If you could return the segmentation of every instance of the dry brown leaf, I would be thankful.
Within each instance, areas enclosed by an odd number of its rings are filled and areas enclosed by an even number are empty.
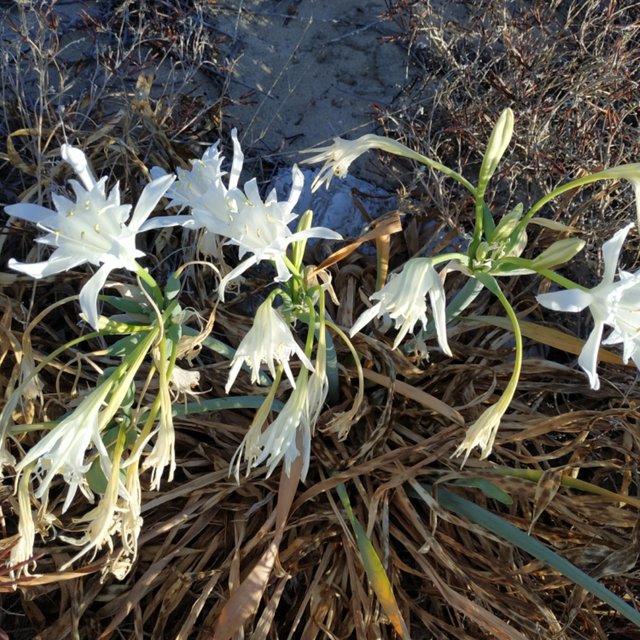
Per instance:
[[[393,381],[387,376],[368,369],[363,369],[364,377],[384,387],[391,388],[400,394],[445,417],[455,423],[461,426],[465,427],[465,421],[462,415],[457,411],[442,401],[422,390],[405,382],[397,380]]]

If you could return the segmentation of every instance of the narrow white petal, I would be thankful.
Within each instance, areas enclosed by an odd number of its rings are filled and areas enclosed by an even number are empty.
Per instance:
[[[61,155],[64,161],[71,165],[71,166],[87,190],[93,189],[97,183],[90,169],[88,161],[84,152],[77,148],[67,144],[63,144],[61,148]]]
[[[583,291],[579,289],[571,289],[548,293],[536,295],[537,302],[545,307],[555,311],[570,312],[578,312],[590,305],[593,301],[593,295],[588,291]]]
[[[42,223],[46,218],[56,214],[51,210],[41,206],[29,203],[18,203],[20,204],[9,205],[4,208],[6,213],[11,216],[36,224]]]
[[[361,314],[352,327],[349,333],[350,337],[352,337],[357,333],[367,324],[376,317],[381,312],[382,302],[378,302],[370,308]]]
[[[193,216],[189,215],[175,215],[171,216],[160,216],[149,219],[141,225],[139,232],[142,233],[150,230],[175,226],[182,226],[182,227],[195,230],[201,228],[203,225],[197,222]]]
[[[234,357],[230,370],[227,383],[225,386],[225,392],[228,394],[235,381],[244,361],[244,359],[240,357]]]
[[[288,200],[287,201],[287,213],[291,213],[291,212],[299,200],[304,184],[304,175],[297,165],[292,166],[292,185]]]
[[[98,327],[98,321],[97,298],[109,275],[114,266],[110,264],[104,264],[98,270],[86,283],[80,292],[79,297],[79,303],[87,321],[96,331]]]
[[[441,350],[447,355],[452,356],[452,353],[448,344],[447,338],[446,319],[446,298],[443,286],[439,276],[434,270],[432,275],[430,272],[430,282],[429,294],[438,342]]]
[[[598,353],[604,327],[604,322],[598,321],[594,319],[595,325],[584,346],[580,354],[578,361],[579,366],[587,373],[590,383],[592,389],[597,390],[600,388],[599,378],[597,373]]]
[[[603,283],[612,283],[614,279],[620,253],[627,235],[634,223],[630,223],[616,232],[612,238],[604,243],[602,247],[602,252],[604,263],[604,268]]]
[[[175,180],[175,175],[169,174],[158,178],[146,185],[140,197],[130,220],[128,226],[132,231],[137,232],[153,211],[160,200]]]
[[[44,277],[44,271],[49,265],[48,261],[33,263],[21,263],[12,258],[8,262],[8,267],[12,269],[23,273],[35,279],[38,279]],[[62,267],[61,271],[64,271]]]
[[[232,165],[229,177],[228,189],[231,190],[237,187],[243,164],[244,157],[237,135],[237,130],[234,128],[231,133],[233,144],[233,156]]]
[[[26,274],[35,279],[42,278],[68,270],[85,262],[85,260],[76,256],[71,256],[67,255],[55,256],[60,251],[56,251],[47,261],[35,263],[20,263],[13,259],[9,259],[8,266],[11,268]]]
[[[256,256],[254,255],[243,261],[221,280],[218,289],[218,296],[220,301],[224,302],[224,292],[229,282],[238,277],[257,262]]]

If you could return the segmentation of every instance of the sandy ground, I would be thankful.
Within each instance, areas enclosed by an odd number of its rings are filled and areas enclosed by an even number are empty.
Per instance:
[[[226,5],[224,11],[216,10],[216,23],[227,36],[223,45],[223,54],[230,69],[228,93],[234,104],[225,108],[224,113],[239,130],[243,144],[266,153],[294,154],[300,149],[318,144],[335,136],[355,137],[372,130],[376,107],[389,104],[409,79],[407,52],[389,40],[397,31],[396,25],[384,15],[386,8],[385,0],[337,2],[318,0],[288,0],[272,2],[261,0],[237,0]]]

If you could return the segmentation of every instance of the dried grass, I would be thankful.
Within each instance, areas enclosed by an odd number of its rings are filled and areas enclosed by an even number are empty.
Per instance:
[[[530,343],[517,396],[501,427],[490,463],[470,459],[464,468],[450,457],[470,423],[501,394],[510,377],[513,348],[509,331],[473,316],[500,316],[499,305],[482,296],[450,336],[454,359],[390,351],[387,338],[375,334],[355,339],[366,368],[366,397],[357,419],[338,435],[334,415],[349,408],[356,394],[348,351],[336,340],[342,372],[341,404],[321,415],[307,484],[298,489],[280,544],[276,567],[247,634],[252,638],[390,638],[394,636],[366,579],[351,529],[334,488],[345,482],[355,513],[377,549],[413,638],[459,639],[512,638],[574,640],[638,637],[630,623],[553,571],[484,529],[447,511],[437,501],[437,485],[482,476],[513,498],[510,505],[485,497],[478,489],[457,487],[458,492],[531,533],[633,603],[640,589],[635,563],[640,546],[637,506],[560,487],[558,469],[621,495],[638,496],[640,412],[635,369],[602,362],[603,390],[591,392],[572,355]],[[466,21],[445,22],[429,2],[399,2],[392,11],[405,27],[406,43],[424,76],[379,118],[390,134],[444,162],[472,171],[493,122],[503,107],[512,105],[517,114],[517,144],[502,166],[493,206],[532,199],[568,177],[638,158],[638,70],[632,63],[640,25],[635,4],[611,3],[607,12],[596,2],[517,3],[469,1],[456,5]],[[258,471],[236,482],[228,476],[229,463],[251,420],[248,412],[204,413],[176,420],[177,475],[173,484],[143,495],[144,524],[137,565],[124,581],[101,577],[102,557],[64,574],[55,570],[70,558],[68,547],[55,541],[55,533],[74,529],[70,518],[54,522],[39,548],[38,576],[20,578],[18,592],[7,573],[0,575],[3,604],[0,625],[14,639],[110,638],[209,638],[227,599],[273,543],[279,480]],[[202,73],[205,56],[216,57],[208,16],[197,2],[200,32],[179,20],[161,21],[162,12],[191,17],[178,2],[160,2],[157,21],[148,4],[115,3],[104,30],[85,15],[79,19],[94,30],[98,64],[81,57],[76,66],[60,63],[66,44],[46,28],[52,19],[46,3],[32,4],[40,18],[28,35],[16,20],[20,41],[4,51],[2,135],[10,140],[0,168],[3,200],[39,199],[49,186],[43,175],[59,182],[50,157],[62,141],[61,119],[68,137],[83,139],[98,173],[111,170],[135,194],[145,164],[175,165],[192,155],[188,146],[217,127],[221,101],[206,107],[178,85],[185,69]],[[37,362],[51,347],[79,334],[74,320],[62,305],[24,337],[29,320],[47,306],[76,291],[80,273],[73,272],[39,285],[17,275],[7,279],[0,301],[0,388],[12,389],[26,342]],[[469,228],[472,206],[453,186],[393,164],[392,169],[412,202],[402,233],[390,236],[391,269],[436,239],[456,238]],[[66,353],[45,369],[43,398],[23,407],[16,419],[26,424],[59,416],[96,377],[102,344],[93,341],[90,354]],[[617,187],[561,203],[546,214],[581,228],[589,240],[607,236],[631,215],[626,192]],[[375,285],[376,265],[355,251],[333,275],[340,306],[329,311],[348,325]],[[242,296],[234,304],[217,308],[213,335],[235,345],[250,322]],[[201,372],[201,388],[222,396],[226,364],[203,350],[191,365]],[[543,319],[535,304],[536,282],[523,279],[508,292],[518,312],[539,323]],[[1,554],[7,554],[16,529],[14,499],[7,484],[0,495],[3,512]],[[205,318],[210,312],[208,273],[195,272],[185,295]],[[27,257],[31,235],[13,224],[4,239],[3,256]],[[550,471],[540,483],[491,473],[494,466]],[[140,79],[163,63],[174,69],[158,88]],[[173,247],[171,238],[160,233],[153,248],[159,264]],[[76,99],[69,85],[86,72],[96,80]],[[249,287],[254,291],[267,284],[257,279]],[[536,247],[550,238],[543,231]]]

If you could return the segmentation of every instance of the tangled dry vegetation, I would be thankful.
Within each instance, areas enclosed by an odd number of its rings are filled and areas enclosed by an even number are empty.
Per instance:
[[[498,304],[482,296],[449,335],[455,358],[391,352],[389,339],[375,333],[354,339],[367,368],[366,400],[348,428],[337,433],[332,417],[350,408],[356,392],[348,351],[336,340],[342,381],[340,401],[321,416],[306,485],[298,488],[280,547],[278,566],[248,628],[250,638],[394,638],[369,583],[335,486],[344,482],[356,515],[377,549],[413,638],[632,639],[640,633],[631,623],[542,563],[445,507],[438,501],[438,488],[445,485],[541,540],[632,603],[639,592],[638,464],[640,457],[640,398],[635,367],[624,368],[614,353],[601,364],[602,390],[593,393],[574,363],[580,345],[567,340],[553,348],[539,347],[533,327],[518,393],[503,423],[490,461],[449,459],[468,425],[501,394],[510,376],[513,347],[509,331],[489,318],[502,315]],[[491,205],[498,211],[521,200],[529,202],[567,178],[640,158],[637,45],[640,40],[640,7],[630,2],[462,2],[459,20],[440,16],[431,3],[403,1],[390,5],[390,17],[403,24],[408,49],[421,77],[376,117],[388,134],[472,176],[493,122],[504,107],[512,106],[517,118],[515,144],[503,162]],[[134,199],[145,180],[144,166],[182,166],[200,144],[218,137],[224,112],[225,69],[216,60],[215,7],[167,0],[157,3],[113,2],[106,24],[80,14],[93,39],[91,52],[78,52],[55,30],[55,14],[37,2],[38,22],[27,24],[18,10],[7,21],[15,39],[3,45],[1,135],[7,146],[0,157],[0,197],[5,204],[26,198],[36,202],[64,176],[56,155],[64,135],[82,142],[99,175],[112,175]],[[144,522],[137,565],[123,581],[100,578],[104,555],[64,573],[55,571],[71,554],[56,535],[73,530],[73,511],[53,523],[38,546],[37,576],[20,578],[17,592],[6,569],[1,576],[0,638],[209,638],[226,599],[267,548],[273,534],[279,479],[257,471],[237,482],[228,475],[230,461],[252,417],[231,411],[176,418],[176,481],[142,497]],[[41,310],[76,291],[86,272],[79,270],[37,284],[7,271],[7,258],[26,259],[32,249],[32,231],[14,222],[1,236],[0,389],[13,389],[25,345],[35,358],[79,334],[71,307],[61,306],[33,325]],[[452,184],[381,157],[367,167],[397,178],[405,231],[390,238],[391,269],[439,239],[454,239],[470,228],[474,207]],[[45,370],[43,398],[23,407],[16,420],[25,424],[56,418],[74,404],[107,363],[96,340],[90,353],[67,352]],[[608,237],[635,214],[624,186],[609,185],[569,196],[545,213],[579,229],[587,241]],[[354,254],[332,272],[340,306],[328,309],[339,324],[349,326],[375,284],[375,258]],[[251,295],[242,292],[230,304],[217,306],[213,335],[235,346],[252,322],[245,312]],[[521,277],[506,293],[523,319],[553,327],[553,318],[536,307],[537,280]],[[159,280],[181,259],[183,237],[162,231],[148,248]],[[208,398],[223,395],[228,364],[203,352],[190,363],[201,373],[200,388]],[[210,274],[195,271],[187,290],[188,304],[207,317],[212,311]],[[2,554],[8,555],[17,526],[10,474],[2,487]],[[217,100],[192,97],[191,84],[200,72],[220,80]],[[619,495],[618,500],[565,488],[561,474],[580,478]],[[626,255],[626,269],[638,269],[637,233]],[[477,478],[487,478],[500,493],[488,498],[477,486]],[[577,323],[568,330],[583,339],[590,326]],[[534,241],[539,248],[552,240],[545,230]],[[536,483],[521,470],[544,471]],[[244,289],[252,292],[268,283],[257,279]],[[597,252],[585,256],[597,273]],[[579,281],[584,270],[579,264],[572,275]]]

